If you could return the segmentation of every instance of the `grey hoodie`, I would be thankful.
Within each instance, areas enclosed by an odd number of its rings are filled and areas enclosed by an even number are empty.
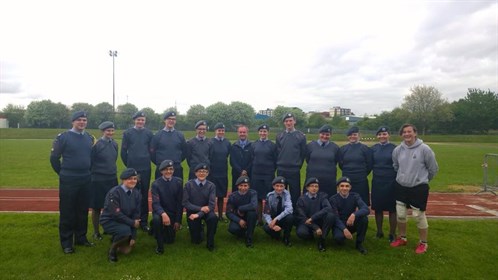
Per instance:
[[[438,165],[435,158],[435,155],[428,145],[424,144],[422,140],[416,139],[415,143],[409,147],[403,142],[395,148],[392,154],[393,164],[394,169],[397,171],[396,181],[401,185],[405,187],[413,187],[422,184],[426,184],[435,176],[438,171]]]

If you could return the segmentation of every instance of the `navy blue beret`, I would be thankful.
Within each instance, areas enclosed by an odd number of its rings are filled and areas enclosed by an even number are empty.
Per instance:
[[[138,176],[138,174],[136,170],[132,168],[127,168],[121,173],[120,178],[121,180],[127,179],[133,176]]]
[[[278,183],[282,183],[282,184],[286,185],[286,179],[282,176],[278,176],[274,178],[272,182],[272,185],[274,185]]]
[[[163,120],[164,120],[170,117],[176,117],[176,112],[172,111],[167,111],[169,112],[166,112],[163,118]]]
[[[205,169],[205,170],[209,171],[209,165],[204,163],[199,163],[199,164],[195,166],[194,172],[196,172],[201,169]]]
[[[353,134],[354,133],[359,133],[359,128],[355,126],[351,127],[347,132],[346,135],[349,136]]]
[[[110,128],[115,128],[115,126],[113,122],[109,121],[105,121],[101,123],[98,127],[99,129],[103,131]]]
[[[225,129],[225,125],[223,123],[219,122],[220,123],[216,123],[215,127],[214,125],[214,130],[221,129]]]
[[[306,187],[313,183],[317,183],[318,185],[319,181],[316,177],[311,177],[307,179],[305,183],[305,187]]]
[[[282,122],[286,122],[284,121],[289,118],[294,118],[294,115],[291,113],[287,113],[283,116],[282,121]]]
[[[351,180],[347,177],[343,176],[344,177],[341,177],[337,180],[336,185],[337,186],[338,186],[342,183],[346,182],[350,184],[351,184]]]
[[[259,126],[257,130],[260,131],[258,130],[264,129],[269,130],[269,126],[265,124],[263,124]]]
[[[202,120],[198,121],[195,125],[195,129],[196,129],[200,126],[203,125],[207,126],[207,125],[206,121]]]
[[[377,136],[380,132],[385,132],[390,133],[389,130],[390,129],[386,126],[382,126],[380,127],[379,127],[376,133]]]
[[[142,117],[146,117],[145,113],[141,111],[136,112],[132,117],[135,121],[136,118]]]
[[[174,162],[171,160],[166,160],[162,161],[159,167],[159,171],[161,171],[168,167],[172,167],[174,166]]]
[[[87,118],[87,113],[84,111],[76,111],[78,112],[74,112],[72,116],[71,121],[74,121],[78,119],[79,118]]]
[[[324,125],[319,129],[319,133],[332,133],[332,127],[329,125]]]
[[[238,178],[235,184],[237,186],[243,183],[248,183],[248,185],[250,181],[248,177],[246,176],[242,176]]]

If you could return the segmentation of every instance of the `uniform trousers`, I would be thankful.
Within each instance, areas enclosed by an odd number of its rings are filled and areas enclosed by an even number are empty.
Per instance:
[[[204,227],[202,223],[203,219],[207,227],[207,247],[214,247],[214,235],[215,237],[218,221],[218,219],[214,212],[212,211],[206,214],[200,218],[193,220],[188,219],[191,214],[195,214],[197,213],[187,211],[187,220],[188,225],[191,238],[191,242],[197,244],[201,243],[203,241]]]

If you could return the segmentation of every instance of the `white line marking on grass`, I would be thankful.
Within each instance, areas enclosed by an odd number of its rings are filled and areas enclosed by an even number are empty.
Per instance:
[[[465,205],[467,206],[474,209],[487,213],[493,215],[498,216],[498,211],[489,209],[481,206],[475,205]]]

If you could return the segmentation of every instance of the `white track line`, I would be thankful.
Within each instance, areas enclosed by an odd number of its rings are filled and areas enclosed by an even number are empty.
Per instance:
[[[496,216],[498,216],[498,211],[489,209],[481,206],[475,205],[465,205],[467,206],[474,209],[490,214]]]

